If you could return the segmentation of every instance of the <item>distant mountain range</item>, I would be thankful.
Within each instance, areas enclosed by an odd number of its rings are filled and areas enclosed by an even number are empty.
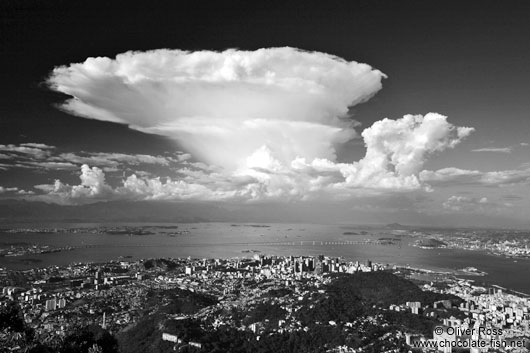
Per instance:
[[[411,227],[399,224],[400,223],[391,223],[386,225],[386,228],[390,229],[399,230],[406,230],[411,228]]]
[[[136,201],[116,201],[100,202],[82,205],[62,205],[20,200],[5,199],[0,201],[0,222],[6,223],[35,222],[180,222],[259,222],[274,223],[278,222],[295,223],[339,223],[349,220],[354,224],[357,220],[351,219],[350,213],[339,205],[328,204],[322,207],[316,207],[302,203],[296,204],[270,204],[260,203],[238,204],[203,202]]]
[[[371,225],[396,230],[447,228],[447,224],[451,224],[450,228],[468,227],[475,228],[502,228],[501,224],[506,224],[507,220],[494,217],[482,217],[465,214],[450,217],[430,217],[423,215],[422,225],[416,224],[416,216],[398,215],[393,219],[389,219],[383,214],[377,217],[367,212],[353,212],[339,203],[333,203],[314,205],[303,203],[243,203],[239,204],[204,202],[137,201],[111,201],[80,205],[62,205],[22,200],[4,199],[0,201],[0,224],[34,222],[68,222],[72,223],[95,222],[165,222],[182,223],[205,222],[226,222],[243,223],[247,222],[280,223],[302,223]],[[409,224],[391,223],[383,225],[382,218],[392,221],[398,218]],[[515,223],[507,228],[518,228],[519,224]],[[528,228],[530,225],[520,228]]]
[[[132,202],[128,201],[113,201],[74,206],[51,204],[40,202],[33,202],[14,200],[1,200],[0,205],[0,222],[31,222],[48,221],[73,222],[105,222],[112,221],[135,222],[193,222],[216,221],[236,221],[237,215],[230,211],[214,205],[197,203],[182,203],[151,201]]]

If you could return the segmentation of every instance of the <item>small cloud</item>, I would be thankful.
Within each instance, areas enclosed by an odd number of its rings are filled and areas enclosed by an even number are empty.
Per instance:
[[[59,153],[54,152],[55,147],[39,143],[25,143],[18,145],[0,145],[0,150],[6,153],[0,153],[0,160],[14,161],[10,164],[5,163],[0,166],[1,169],[19,168],[49,170],[70,170],[75,169],[84,164],[96,166],[103,168],[107,171],[117,171],[121,165],[131,165],[136,166],[142,164],[168,166],[172,163],[181,163],[192,157],[190,155],[182,152],[175,154],[177,158],[150,155],[146,154],[109,153],[99,152]]]
[[[439,185],[443,186],[454,185],[473,185],[496,186],[501,186],[521,184],[525,184],[530,183],[530,164],[525,167],[525,165],[521,166],[527,169],[513,170],[508,170],[485,172],[474,170],[467,170],[456,168],[445,168],[435,171],[424,170],[420,172],[419,177],[421,181],[433,186]]]
[[[152,178],[153,176],[153,174],[149,172],[140,170],[136,170],[135,172],[134,170],[134,174],[143,178]]]
[[[23,143],[19,146],[34,148],[43,149],[54,149],[57,147],[39,143]]]
[[[49,170],[74,170],[78,169],[78,166],[74,164],[66,162],[57,162],[45,161],[39,162],[41,161],[36,161],[34,162],[25,162],[26,167],[27,166],[33,166],[37,168]]]
[[[54,184],[47,184],[35,185],[34,188],[45,192],[45,195],[37,195],[34,199],[41,200],[50,201],[62,204],[92,202],[112,199],[113,189],[106,183],[104,171],[96,167],[91,168],[87,165],[82,165],[80,174],[81,184],[72,186],[63,183],[59,180],[55,180]]]
[[[45,145],[36,144],[40,146],[44,146],[44,148],[38,147],[32,147],[33,143],[28,144],[14,145],[13,144],[5,145],[0,145],[0,151],[10,152],[13,157],[13,153],[16,155],[21,155],[31,157],[37,159],[42,159],[48,157],[50,154],[50,150],[54,147]]]
[[[506,147],[502,148],[483,148],[470,150],[473,152],[485,152],[504,153],[511,153],[512,151],[512,147]]]
[[[100,167],[104,167],[116,169],[121,164],[133,165],[146,164],[168,166],[172,160],[170,157],[156,156],[141,154],[108,153],[99,152],[97,153],[91,153],[85,152],[83,153],[63,153],[57,156],[50,158],[53,160],[70,162],[70,163],[94,165]]]
[[[530,146],[530,144],[525,142],[520,143],[521,146]]]
[[[177,162],[181,162],[186,161],[192,158],[191,154],[187,153],[180,152],[176,153],[175,153]],[[172,160],[174,160],[173,158]]]
[[[513,206],[508,203],[502,203],[492,202],[486,197],[480,197],[458,196],[453,195],[446,200],[442,205],[445,210],[451,212],[458,212],[478,214],[483,214],[498,213],[504,210]]]
[[[0,194],[4,193],[13,192],[17,192],[19,189],[16,187],[6,187],[0,186]]]
[[[419,177],[421,181],[427,183],[431,185],[447,185],[464,184],[477,183],[483,173],[479,171],[475,170],[468,170],[450,167],[451,168],[443,168],[436,171],[424,170],[419,173]]]
[[[29,190],[31,191],[23,190],[19,190],[18,189],[17,194],[22,195],[34,195],[35,193],[36,192]]]

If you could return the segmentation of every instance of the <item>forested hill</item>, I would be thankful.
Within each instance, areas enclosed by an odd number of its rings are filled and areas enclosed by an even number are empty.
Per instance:
[[[461,299],[451,295],[422,291],[415,283],[386,271],[378,271],[376,272],[362,272],[351,275],[343,274],[336,274],[334,279],[327,288],[327,293],[334,293],[339,296],[350,295],[353,297],[357,297],[366,302],[386,306],[393,304],[403,304],[407,302],[418,301],[424,304],[430,304],[439,300],[450,299],[458,301]]]

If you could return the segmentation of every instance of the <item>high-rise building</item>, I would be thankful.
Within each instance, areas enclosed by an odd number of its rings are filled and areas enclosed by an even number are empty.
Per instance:
[[[99,270],[95,272],[94,280],[94,284],[96,285],[104,283],[103,282],[103,272],[100,270]]]
[[[46,311],[52,311],[56,309],[57,307],[57,303],[55,298],[54,298],[46,301]]]
[[[314,268],[314,272],[317,274],[321,274],[323,273],[323,269],[322,262],[320,259],[320,255],[319,257],[315,262]]]

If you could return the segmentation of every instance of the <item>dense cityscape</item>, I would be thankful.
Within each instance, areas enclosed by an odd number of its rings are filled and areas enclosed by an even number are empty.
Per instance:
[[[432,333],[435,326],[482,329],[473,339],[501,339],[516,345],[530,335],[530,300],[527,296],[510,294],[497,287],[481,287],[472,281],[429,271],[373,263],[369,260],[351,262],[323,256],[311,257],[285,257],[256,254],[251,258],[215,259],[152,259],[136,261],[118,260],[105,263],[73,264],[66,267],[52,267],[22,271],[2,270],[1,345],[5,351],[44,352],[160,352],[177,350],[187,352],[246,352],[254,350],[261,352],[405,352],[418,349],[417,342],[435,342],[442,338]],[[454,335],[448,337],[455,342],[470,339],[470,335]],[[491,329],[501,330],[492,336]],[[431,347],[421,351],[437,351]],[[485,348],[472,352],[488,352]]]
[[[530,234],[527,230],[501,229],[447,229],[443,230],[415,231],[411,234],[418,238],[414,246],[429,248],[443,248],[460,249],[478,251],[484,251],[496,255],[516,258],[521,257],[526,258],[530,256]]]

